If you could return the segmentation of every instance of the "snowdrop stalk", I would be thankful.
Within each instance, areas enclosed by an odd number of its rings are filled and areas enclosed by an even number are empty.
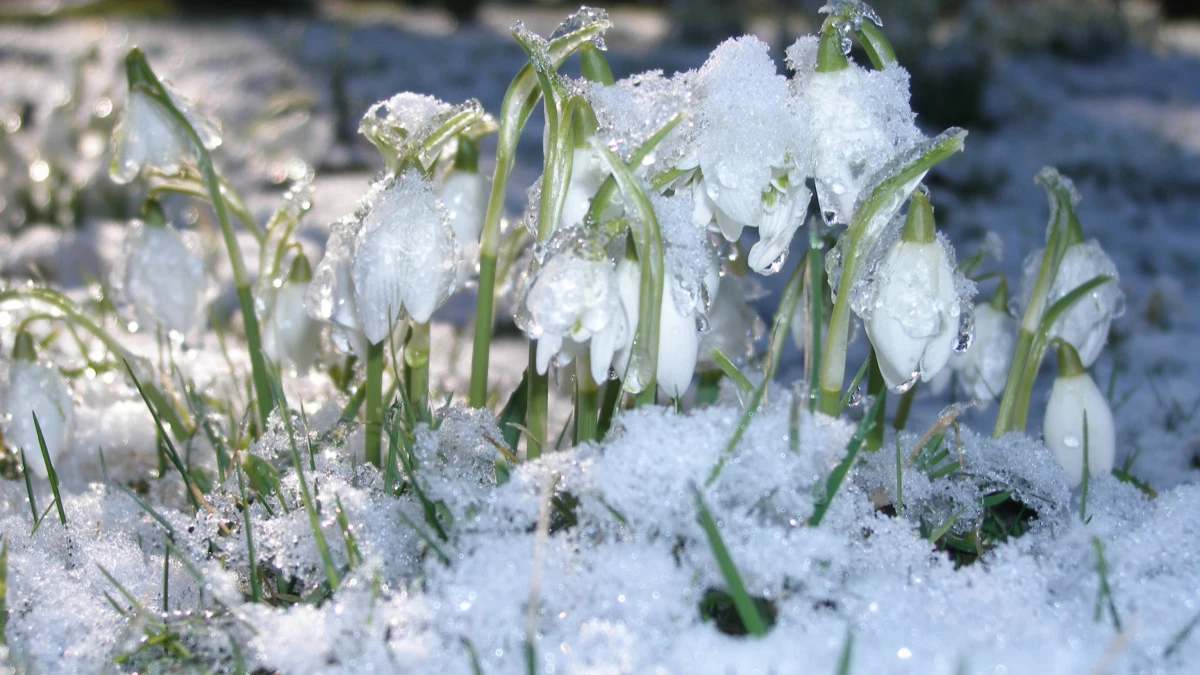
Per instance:
[[[480,268],[472,356],[472,366],[468,401],[472,407],[483,407],[487,401],[487,381],[495,297],[494,293],[500,242],[500,229],[507,186],[516,158],[516,146],[525,124],[539,99],[541,92],[534,64],[526,63],[509,86],[502,103],[497,142],[496,165],[480,240]],[[567,57],[605,32],[611,25],[606,17],[583,24],[577,29],[550,40],[544,57],[551,67],[558,68]]]
[[[185,136],[199,170],[211,204],[220,226],[230,262],[236,292],[245,330],[255,392],[258,428],[264,430],[268,416],[274,405],[250,283],[222,189],[210,155],[199,135],[183,113],[176,107],[149,65],[140,49],[132,48],[126,57],[126,74],[131,94],[136,91],[148,96],[170,117]]]
[[[866,256],[861,254],[870,248],[869,226],[880,211],[894,204],[897,199],[905,197],[904,190],[915,188],[915,182],[935,165],[963,148],[966,130],[951,129],[939,136],[927,149],[876,186],[868,197],[860,202],[843,237],[847,239],[844,251],[844,262],[831,315],[827,338],[823,346],[819,375],[818,410],[834,416],[839,411],[845,372],[847,345],[849,331],[851,290]]]
[[[992,435],[997,438],[1011,431],[1025,429],[1034,381],[1048,346],[1048,334],[1055,320],[1075,302],[1102,284],[1112,281],[1112,277],[1098,276],[1081,285],[1048,307],[1050,293],[1058,270],[1069,246],[1082,241],[1082,233],[1075,211],[1076,194],[1069,181],[1049,166],[1040,171],[1035,180],[1046,189],[1050,207],[1050,219],[1047,230],[1047,241],[1030,300],[1021,321],[1012,362]]]

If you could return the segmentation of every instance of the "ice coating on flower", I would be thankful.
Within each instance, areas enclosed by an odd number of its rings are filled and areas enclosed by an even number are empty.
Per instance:
[[[181,163],[192,157],[191,142],[186,132],[167,109],[153,97],[141,89],[134,89],[130,94],[125,115],[114,131],[115,154],[110,171],[112,179],[118,183],[127,183],[135,178],[144,167],[151,167],[165,174],[177,173]],[[217,124],[194,109],[190,102],[164,82],[163,86],[172,103],[184,116],[195,131],[206,149],[211,150],[221,145],[220,129]]]
[[[436,130],[452,116],[460,112],[469,112],[481,118],[484,114],[481,106],[474,98],[457,107],[431,96],[409,92],[401,92],[386,100],[377,102],[369,108],[360,121],[359,130],[383,155],[388,166],[394,168],[401,158],[418,158],[421,154],[422,146]]]
[[[454,287],[459,254],[446,210],[436,196],[433,183],[414,171],[408,171],[372,190],[364,199],[362,225],[358,232],[351,274],[359,317],[363,332],[371,343],[379,343],[387,337],[396,322],[407,315],[420,324],[428,322],[434,310],[448,299]]]
[[[462,256],[457,276],[457,285],[462,286],[467,282],[474,270],[478,257],[479,239],[485,215],[488,192],[486,179],[479,172],[475,172],[453,169],[439,186],[438,194],[446,210],[450,225],[461,250]]]
[[[654,176],[678,165],[686,153],[692,122],[688,115],[695,104],[690,75],[664,77],[661,71],[650,71],[622,79],[609,86],[591,82],[585,92],[593,106],[598,122],[597,136],[622,159],[628,160],[633,152],[674,117],[685,114],[684,119],[662,139],[636,169],[645,169],[647,176]]]
[[[583,5],[576,12],[568,16],[551,34],[551,40],[556,39],[583,29],[598,25],[600,30],[591,37],[590,42],[599,50],[607,50],[604,38],[604,32],[611,24],[607,12],[604,8],[598,8]]]
[[[203,258],[184,241],[178,230],[168,224],[157,226],[134,220],[125,238],[122,257],[115,271],[114,285],[123,297],[134,309],[139,323],[149,327],[156,326],[164,331],[187,335],[203,323],[212,291],[211,280],[206,273]]]
[[[811,195],[802,183],[811,163],[808,125],[800,123],[800,115],[788,96],[787,80],[778,74],[765,43],[751,36],[722,42],[694,77],[697,103],[694,155],[682,161],[679,169],[699,168],[701,178],[692,185],[695,202],[694,223],[713,227],[731,241],[737,240],[744,227],[760,228],[760,246],[753,254],[756,272],[772,272],[804,215]]]
[[[1043,440],[1057,461],[1065,470],[1072,488],[1082,483],[1085,444],[1084,419],[1086,414],[1086,445],[1090,475],[1095,477],[1107,474],[1112,471],[1115,454],[1115,424],[1107,400],[1086,371],[1073,376],[1055,378],[1047,405],[1043,426]]]
[[[1059,337],[1068,342],[1076,349],[1084,365],[1089,366],[1095,362],[1106,344],[1112,320],[1123,314],[1124,294],[1119,285],[1119,276],[1115,263],[1103,250],[1096,239],[1068,246],[1058,269],[1048,297],[1047,308],[1078,287],[1097,276],[1104,275],[1112,277],[1113,281],[1103,284],[1076,302],[1056,320],[1049,333],[1050,338]],[[1038,250],[1028,256],[1023,265],[1021,295],[1018,305],[1022,311],[1029,305],[1044,250]]]
[[[950,365],[958,375],[959,383],[973,399],[989,402],[998,398],[1003,391],[1013,356],[1016,338],[1016,320],[1005,311],[998,310],[990,304],[982,303],[974,308],[974,339],[967,352],[951,356]]]
[[[659,321],[659,337],[655,376],[658,384],[670,397],[681,398],[690,385],[699,355],[701,336],[696,324],[696,315],[692,312],[682,310],[673,299],[679,281],[669,274],[664,285]],[[640,305],[639,301],[641,270],[638,261],[624,258],[617,266],[616,276],[621,299],[630,327],[637,327]],[[630,362],[633,348],[634,329],[630,330],[629,339],[617,353],[614,364],[619,374],[624,374],[631,366]]]
[[[894,244],[880,264],[878,280],[873,289],[872,311],[863,318],[881,372],[888,387],[898,393],[905,391],[919,379],[929,381],[947,364],[958,338],[960,309],[954,269],[942,241],[923,243],[900,240]]]
[[[263,347],[268,357],[281,363],[290,363],[301,373],[309,369],[318,354],[320,346],[320,325],[306,312],[304,304],[309,284],[288,281],[276,292],[273,304],[264,321]]]
[[[795,73],[792,85],[792,94],[810,116],[813,129],[814,177],[821,211],[829,222],[848,223],[873,174],[895,156],[921,140],[909,102],[909,79],[907,71],[893,62],[880,71],[867,70],[851,62],[847,68],[829,72],[815,71],[818,38],[810,36],[798,40],[787,52],[788,65]]]
[[[331,324],[333,328],[331,335],[335,346],[344,353],[352,353],[364,360],[367,356],[368,346],[361,326],[355,294],[352,270],[358,234],[362,224],[356,217],[349,217],[333,224],[326,246],[325,255],[315,269],[305,297],[305,309],[314,319]]]
[[[655,212],[664,246],[664,269],[668,277],[674,279],[675,283],[666,285],[665,294],[669,293],[681,312],[704,315],[717,292],[721,279],[716,250],[706,229],[696,226],[690,219],[692,203],[686,194],[677,193],[673,196],[652,196],[651,202]]]
[[[523,308],[519,315],[520,323],[530,339],[537,341],[536,365],[539,373],[546,373],[552,357],[558,367],[566,366],[583,349],[590,349],[592,377],[598,382],[606,381],[615,351],[630,339],[630,326],[623,308],[613,265],[607,259],[589,260],[565,251],[549,258],[532,279],[522,301]]]
[[[8,381],[3,403],[4,440],[10,447],[24,449],[28,467],[42,479],[49,475],[42,456],[33,418],[34,413],[42,430],[48,454],[53,464],[69,446],[74,420],[74,410],[70,392],[64,379],[55,367],[49,364],[17,358],[8,365]]]

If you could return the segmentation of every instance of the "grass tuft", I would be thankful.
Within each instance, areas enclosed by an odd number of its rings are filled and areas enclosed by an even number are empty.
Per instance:
[[[746,632],[757,637],[765,634],[770,626],[768,618],[761,613],[753,598],[748,594],[740,575],[721,537],[716,523],[706,505],[698,487],[692,485],[699,523],[704,530],[715,558],[728,587],[728,593]]]

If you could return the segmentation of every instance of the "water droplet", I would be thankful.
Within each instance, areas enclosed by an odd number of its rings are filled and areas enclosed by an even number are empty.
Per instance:
[[[695,321],[697,331],[702,334],[708,333],[711,327],[709,320],[706,315],[697,315]]]
[[[1075,449],[1081,447],[1081,443],[1080,438],[1072,434],[1068,434],[1063,437],[1062,441],[1064,446],[1068,448]]]
[[[918,369],[913,371],[908,379],[893,388],[894,393],[904,394],[913,388],[920,379],[921,371]]]

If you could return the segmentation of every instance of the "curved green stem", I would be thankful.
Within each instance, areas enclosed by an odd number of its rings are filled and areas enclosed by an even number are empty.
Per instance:
[[[431,341],[430,336],[430,327],[428,323],[415,323],[411,323],[411,333],[405,345],[403,358],[405,367],[404,372],[410,405],[418,411],[417,419],[427,419],[429,410],[429,362]]]
[[[487,381],[491,342],[497,261],[501,237],[500,229],[508,180],[514,167],[516,146],[524,126],[541,95],[533,65],[527,63],[517,74],[506,93],[502,105],[497,139],[496,164],[480,240],[480,268],[472,354],[472,367],[468,401],[472,407],[484,407],[487,401]],[[606,20],[589,23],[577,30],[550,41],[546,56],[555,69],[572,53],[611,26]]]
[[[365,454],[365,461],[377,467],[381,467],[381,447],[383,416],[384,416],[382,378],[384,367],[384,346],[382,342],[369,345],[366,367],[366,380],[365,387],[366,395]]]
[[[585,352],[576,357],[575,434],[575,444],[596,440],[599,403],[599,387],[592,376],[590,354]]]

